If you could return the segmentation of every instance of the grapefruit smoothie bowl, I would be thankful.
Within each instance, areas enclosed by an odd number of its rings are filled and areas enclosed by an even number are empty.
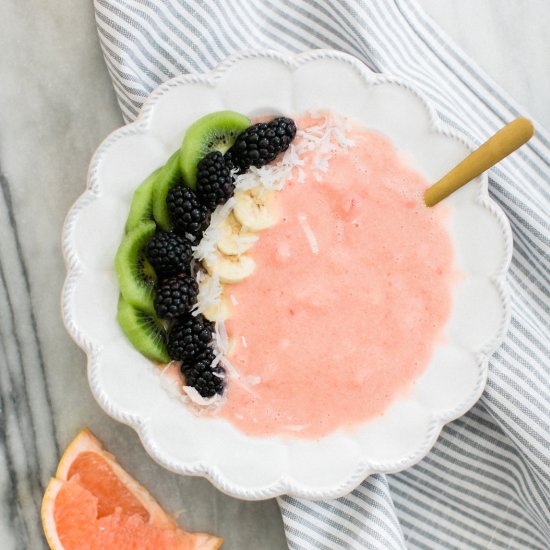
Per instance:
[[[115,259],[120,286],[119,323],[136,348],[156,362],[171,361],[165,373],[180,388],[195,412],[224,418],[247,435],[318,438],[382,415],[395,398],[405,394],[428,365],[450,315],[453,282],[456,278],[452,243],[446,229],[446,207],[427,209],[422,196],[429,183],[402,158],[389,139],[329,110],[291,117],[277,117],[252,124],[241,114],[228,111],[212,113],[195,122],[184,137],[182,149],[159,171],[155,171],[135,192],[126,234]]]
[[[433,111],[401,82],[372,73],[352,57],[334,52],[314,52],[292,57],[272,53],[236,56],[205,77],[179,77],[160,87],[146,103],[138,120],[109,136],[92,161],[89,188],[73,208],[65,224],[64,245],[69,271],[64,291],[64,317],[69,331],[88,354],[88,374],[93,394],[110,415],[134,427],[151,456],[176,473],[207,476],[222,491],[241,498],[262,499],[285,493],[308,498],[330,498],[346,494],[371,473],[397,471],[416,463],[429,451],[443,424],[465,412],[479,398],[485,382],[488,357],[505,331],[509,310],[504,280],[512,246],[505,218],[488,197],[484,177],[430,209],[423,202],[424,190],[468,152],[468,147],[435,125]],[[335,77],[328,83],[325,76],[329,69]]]

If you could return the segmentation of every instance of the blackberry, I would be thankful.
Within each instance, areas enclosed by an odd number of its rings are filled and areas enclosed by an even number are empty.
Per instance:
[[[190,262],[192,257],[192,251],[190,242],[177,234],[172,232],[157,232],[149,241],[146,248],[146,257],[158,276],[162,276],[176,274],[181,272],[188,271]]]
[[[202,315],[194,316],[188,313],[175,322],[170,331],[168,337],[168,352],[171,359],[187,362],[192,362],[193,358],[197,357],[207,349],[212,340],[213,329],[211,323],[205,319]]]
[[[154,304],[158,318],[170,320],[187,313],[196,301],[198,290],[198,285],[195,279],[189,275],[181,274],[176,277],[165,279],[161,281],[157,287],[156,296]]]
[[[214,396],[216,393],[221,394],[224,388],[224,379],[225,371],[221,366],[211,367],[216,355],[211,349],[207,349],[190,363],[182,366],[181,371],[185,378],[185,384],[194,388],[199,392],[201,396],[206,398]]]
[[[201,202],[213,211],[217,205],[225,203],[232,195],[234,190],[234,184],[233,179],[230,173],[230,168],[227,166],[223,156],[219,151],[213,151],[205,156],[198,164],[197,171],[197,182],[196,186],[197,194]]]
[[[172,223],[175,231],[182,236],[189,234],[195,237],[200,237],[208,221],[209,213],[208,208],[199,202],[193,191],[183,185],[176,185],[168,193],[166,202]]]
[[[296,126],[293,120],[285,117],[278,117],[267,123],[258,123],[251,126],[239,135],[234,144],[226,154],[226,163],[242,172],[246,171],[251,166],[260,167],[274,160],[278,154],[287,150],[296,133]]]

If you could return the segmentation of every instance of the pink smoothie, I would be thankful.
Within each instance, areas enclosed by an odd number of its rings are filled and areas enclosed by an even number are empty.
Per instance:
[[[227,399],[219,413],[243,432],[257,436],[287,434],[305,438],[317,438],[338,429],[345,429],[384,413],[395,398],[407,391],[427,366],[450,313],[453,278],[453,248],[445,224],[445,207],[425,208],[421,196],[428,183],[402,159],[392,143],[382,135],[358,128],[347,134],[356,145],[333,155],[321,179],[314,169],[315,150],[305,155],[303,182],[296,174],[282,191],[275,193],[279,222],[262,233],[250,253],[257,265],[256,272],[244,282],[226,287],[233,303],[230,319],[225,323],[234,345],[229,358],[241,376],[228,380]],[[303,118],[299,127],[313,122]]]

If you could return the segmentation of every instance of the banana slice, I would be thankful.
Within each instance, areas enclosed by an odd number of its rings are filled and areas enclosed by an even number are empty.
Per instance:
[[[245,255],[233,256],[228,256],[218,253],[214,259],[205,259],[204,266],[210,274],[217,274],[220,282],[225,283],[232,284],[240,282],[252,275],[255,269],[256,265],[253,259]]]
[[[259,237],[253,233],[244,229],[240,222],[235,217],[232,213],[226,218],[223,224],[223,234],[217,242],[218,249],[225,255],[239,255],[249,250]]]
[[[211,306],[204,311],[203,312],[203,316],[208,320],[212,322],[220,321],[224,321],[228,319],[230,315],[229,307],[224,297],[219,301],[219,304]]]
[[[214,322],[220,320],[226,320],[229,316],[230,312],[228,304],[223,293],[223,287],[220,282],[218,277],[208,275],[204,275],[199,284],[199,290],[197,300],[205,309],[200,312],[210,321]]]
[[[274,192],[261,186],[250,189],[238,191],[235,195],[234,215],[238,222],[252,231],[259,231],[272,226],[276,223],[277,219],[275,214],[269,204]]]

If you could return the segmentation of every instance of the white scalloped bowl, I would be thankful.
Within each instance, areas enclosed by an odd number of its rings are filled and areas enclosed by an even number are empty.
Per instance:
[[[118,290],[113,264],[134,189],[151,171],[161,165],[180,144],[187,127],[200,116],[213,111],[229,109],[252,115],[269,112],[294,114],[317,108],[330,108],[388,136],[397,147],[410,156],[428,181],[435,181],[470,152],[471,147],[438,120],[429,104],[405,81],[373,73],[355,58],[335,51],[318,50],[295,56],[264,52],[248,52],[232,56],[207,75],[177,77],[160,86],[146,102],[136,122],[114,132],[101,144],[92,161],[86,190],[70,211],[64,227],[63,241],[68,271],[63,294],[63,312],[67,330],[88,355],[88,374],[92,392],[106,413],[137,430],[147,452],[160,464],[177,473],[204,476],[226,494],[245,499],[264,499],[283,494],[315,499],[333,498],[346,494],[370,474],[400,471],[418,462],[429,452],[444,424],[466,412],[481,395],[486,381],[488,357],[500,342],[508,325],[510,309],[504,278],[512,253],[511,231],[503,213],[488,197],[486,176],[479,178],[445,200],[452,212],[447,226],[453,242],[457,266],[465,275],[454,291],[452,315],[445,329],[446,343],[437,347],[431,363],[406,397],[398,398],[384,415],[348,431],[340,431],[319,440],[247,437],[223,419],[198,418],[166,391],[156,368],[132,348],[116,322]]]

